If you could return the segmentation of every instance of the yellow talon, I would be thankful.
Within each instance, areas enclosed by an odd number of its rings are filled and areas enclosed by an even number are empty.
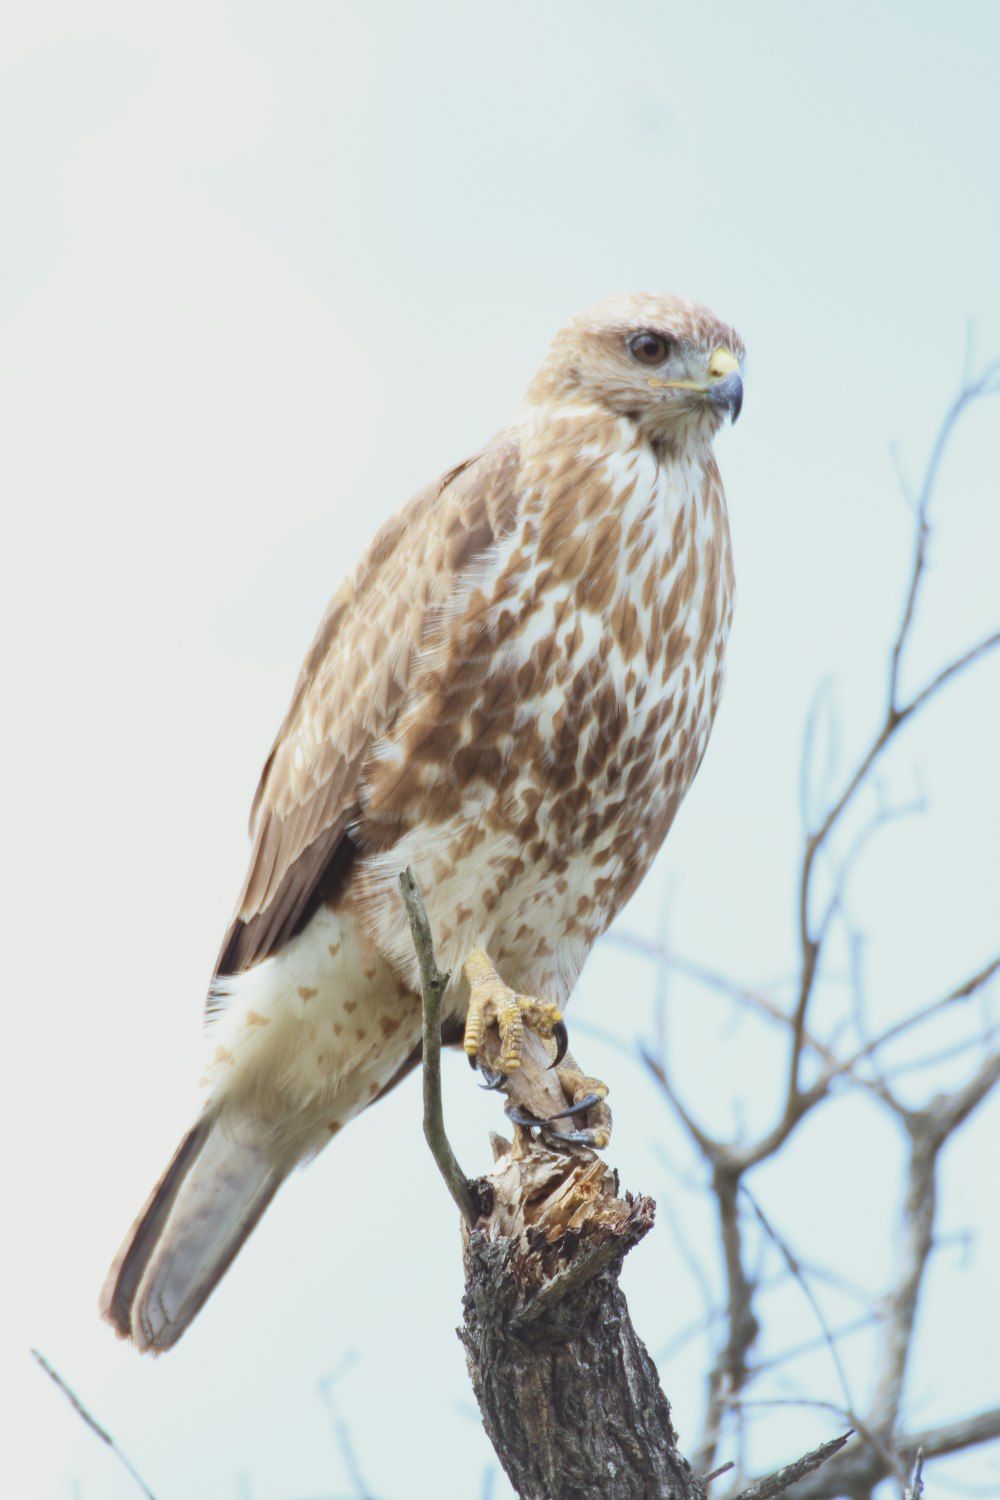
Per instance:
[[[608,1085],[581,1073],[570,1058],[566,1067],[558,1066],[567,1055],[567,1037],[562,1013],[554,1004],[518,993],[501,979],[486,953],[479,946],[471,950],[462,968],[469,987],[469,1003],[464,1035],[464,1049],[471,1061],[494,1079],[486,1086],[497,1087],[519,1067],[525,1026],[542,1038],[556,1043],[553,1065],[569,1107],[540,1120],[509,1104],[506,1113],[515,1124],[527,1127],[556,1127],[546,1140],[557,1141],[562,1135],[568,1142],[603,1149],[610,1143],[612,1119],[607,1103]],[[499,1056],[494,1059],[492,1046],[483,1055],[487,1030],[496,1025],[500,1042]],[[563,1120],[577,1121],[581,1128],[562,1128]]]
[[[584,1105],[585,1113],[577,1116],[585,1126],[580,1133],[589,1137],[587,1144],[598,1150],[606,1148],[611,1138],[612,1116],[606,1101],[609,1090],[607,1085],[601,1080],[583,1074],[575,1066],[556,1069],[564,1093],[573,1105]]]
[[[507,1076],[520,1065],[524,1025],[528,1026],[543,1038],[551,1038],[556,1027],[562,1023],[562,1015],[556,1006],[533,997],[518,994],[499,977],[491,961],[481,948],[472,949],[463,967],[470,991],[469,1006],[464,1036],[464,1050],[471,1059],[477,1059],[482,1049],[485,1031],[493,1023],[499,1029],[501,1049],[495,1069]]]

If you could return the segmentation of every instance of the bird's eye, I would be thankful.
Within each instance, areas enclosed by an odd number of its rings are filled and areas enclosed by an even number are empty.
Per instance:
[[[660,365],[667,357],[670,351],[669,341],[660,334],[648,331],[643,331],[632,336],[628,342],[629,351],[638,362],[648,366]]]

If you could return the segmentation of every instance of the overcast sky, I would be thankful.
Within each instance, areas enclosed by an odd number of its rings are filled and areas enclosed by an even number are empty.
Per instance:
[[[503,425],[555,329],[579,307],[617,290],[674,290],[710,304],[749,346],[744,417],[718,444],[731,510],[739,590],[726,696],[705,765],[660,861],[622,926],[651,933],[670,891],[670,935],[682,952],[764,980],[791,963],[800,733],[818,683],[831,680],[845,759],[875,723],[910,545],[891,451],[915,478],[962,371],[970,319],[980,357],[1000,353],[1000,141],[996,109],[1000,8],[980,3],[676,4],[668,0],[241,4],[34,0],[0,21],[0,477],[7,516],[4,564],[7,1006],[4,1084],[6,1302],[2,1354],[4,1495],[127,1500],[131,1483],[26,1360],[36,1343],[76,1385],[164,1500],[295,1500],[351,1490],[316,1382],[353,1359],[335,1389],[373,1493],[385,1500],[475,1496],[490,1462],[455,1337],[461,1277],[456,1219],[422,1144],[415,1087],[400,1090],[290,1183],[188,1338],[156,1364],[116,1344],[94,1313],[107,1262],[190,1117],[204,987],[244,869],[246,815],[257,774],[323,605],[380,519]],[[889,835],[856,897],[871,929],[870,979],[890,1010],[932,995],[991,954],[997,934],[997,669],[993,663],[943,699],[890,769],[903,796],[920,785],[932,811]],[[971,413],[944,468],[928,589],[905,674],[910,686],[997,622],[997,406]],[[920,1425],[966,1411],[986,1393],[979,1300],[999,1253],[994,1213],[931,1328],[918,1380]],[[706,1002],[677,1032],[678,1069],[714,1127],[766,1123],[774,1103],[766,1057],[730,1056]],[[587,1064],[619,1090],[613,1157],[628,1187],[666,1194],[676,1130],[632,1064],[595,1042]],[[608,943],[588,966],[573,1013],[630,1043],[648,1026],[652,975]],[[627,1283],[640,1330],[656,1347],[697,1310],[674,1245],[662,1231],[637,1252]],[[871,1215],[889,1212],[898,1143],[882,1135],[887,1176],[865,1176],[876,1146],[859,1120],[857,1137],[817,1142]],[[499,1108],[451,1058],[446,1108],[461,1160],[482,1169]],[[988,1119],[953,1148],[951,1228],[980,1203]],[[697,1432],[704,1359],[676,1364],[668,1387],[684,1446]],[[842,1226],[844,1274],[888,1273],[858,1233]],[[774,1177],[774,1205],[804,1184]]]

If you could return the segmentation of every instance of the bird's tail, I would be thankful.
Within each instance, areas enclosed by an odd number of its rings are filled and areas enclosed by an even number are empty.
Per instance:
[[[173,1346],[211,1293],[270,1202],[293,1163],[286,1152],[278,1155],[273,1146],[245,1143],[225,1129],[214,1114],[204,1115],[184,1139],[124,1242],[108,1274],[100,1299],[101,1313],[122,1337],[131,1337],[137,1348],[157,1353]]]

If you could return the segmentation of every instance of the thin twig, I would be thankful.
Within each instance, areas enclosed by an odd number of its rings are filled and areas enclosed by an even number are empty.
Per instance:
[[[929,528],[927,517],[941,464],[953,430],[962,412],[976,400],[995,393],[994,385],[1000,366],[997,362],[987,366],[978,378],[973,378],[970,370],[971,346],[967,339],[966,357],[962,388],[947,412],[936,435],[916,506],[916,532],[914,553],[909,586],[899,629],[892,648],[888,692],[889,706],[894,707],[897,701],[899,675],[901,659],[915,611],[919,587],[924,569]]]
[[[921,1500],[924,1491],[923,1478],[924,1451],[922,1447],[917,1449],[909,1484],[904,1492],[904,1500]]]
[[[871,1328],[876,1316],[874,1312],[870,1311],[832,1330],[824,1329],[820,1334],[812,1338],[787,1347],[768,1357],[760,1360],[751,1367],[751,1373],[754,1377],[805,1356],[827,1346],[831,1340],[835,1342]]]
[[[358,1360],[356,1351],[350,1350],[339,1366],[317,1381],[317,1389],[330,1417],[332,1428],[349,1478],[354,1487],[354,1500],[375,1500],[361,1470],[347,1423],[341,1414],[334,1393],[334,1387],[341,1378]]]
[[[712,1190],[716,1200],[727,1288],[726,1317],[728,1336],[719,1351],[708,1379],[708,1394],[700,1441],[692,1461],[694,1468],[709,1468],[714,1461],[726,1411],[732,1409],[749,1376],[748,1356],[760,1330],[753,1303],[756,1288],[743,1263],[743,1241],[739,1208],[740,1170],[726,1161],[721,1150],[714,1163]]]
[[[731,1460],[707,1473],[700,1476],[700,1481],[702,1485],[706,1485],[735,1468],[735,1463]]]
[[[865,1080],[852,1075],[857,1064],[892,1041],[956,1003],[974,997],[1000,970],[1000,956],[996,956],[973,975],[942,996],[888,1027],[876,1037],[867,1041],[848,1057],[839,1058],[832,1048],[806,1030],[802,1041],[825,1065],[822,1079],[829,1082],[840,1076],[865,1087]],[[604,941],[637,953],[660,965],[668,966],[705,987],[727,996],[737,1004],[746,1005],[766,1019],[790,1029],[795,1018],[762,989],[742,984],[715,970],[631,933],[614,930]],[[616,1040],[602,1033],[602,1038],[613,1044]],[[643,1054],[643,1060],[649,1067],[649,1057]]]
[[[658,1213],[661,1219],[665,1219],[674,1239],[682,1259],[699,1291],[705,1316],[696,1326],[700,1328],[707,1326],[706,1320],[710,1320],[713,1314],[714,1302],[713,1290],[701,1258],[696,1253],[688,1241],[681,1224],[680,1218],[674,1210],[671,1194],[666,1193],[658,1206]]]
[[[795,1462],[786,1466],[772,1474],[756,1481],[738,1495],[734,1500],[772,1500],[810,1473],[817,1469],[842,1449],[853,1434],[849,1431],[839,1437],[818,1447]]]
[[[827,745],[826,762],[821,780],[825,785],[833,774],[835,760],[835,747],[833,741],[835,720],[830,704],[832,689],[831,679],[827,678],[820,683],[811,702],[807,713],[800,764],[799,796],[801,821],[804,831],[812,825],[811,805],[812,801],[811,774],[820,723],[820,714],[823,709],[829,710],[826,734]]]
[[[156,1500],[152,1492],[108,1431],[97,1422],[76,1393],[39,1350],[32,1348],[30,1352],[37,1363],[50,1379],[62,1393],[82,1420],[99,1439],[106,1444],[142,1491],[148,1500]]]
[[[956,424],[962,413],[978,399],[997,393],[1000,362],[987,366],[977,379],[967,379],[947,412],[937,434],[925,472],[916,508],[914,551],[899,629],[891,647],[884,721],[866,751],[817,829],[807,836],[799,877],[798,916],[801,963],[801,976],[795,1016],[787,1092],[789,1109],[797,1093],[805,1020],[819,968],[823,938],[812,930],[810,919],[812,880],[817,858],[838,821],[865,780],[883,750],[904,723],[915,715],[949,680],[1000,644],[1000,631],[988,636],[943,668],[901,708],[898,698],[901,662],[914,619],[925,568],[928,533],[928,514],[941,463]]]
[[[844,1400],[846,1410],[850,1415],[851,1420],[855,1422],[855,1406],[843,1364],[833,1336],[821,1307],[797,1258],[786,1241],[776,1230],[744,1182],[742,1190],[762,1228],[778,1250],[790,1274],[801,1288],[817,1320],[825,1345],[830,1353]]]
[[[958,1452],[1000,1438],[1000,1408],[993,1408],[957,1422],[911,1434],[897,1435],[894,1446],[902,1461],[908,1463],[914,1461],[917,1451],[922,1449],[926,1460]],[[828,1469],[804,1481],[797,1493],[796,1500],[837,1500],[840,1496],[857,1494],[872,1488],[891,1472],[880,1453],[866,1445],[859,1445],[830,1464]]]
[[[941,1242],[935,1227],[935,1167],[942,1145],[1000,1081],[1000,1060],[988,1025],[983,1036],[952,1049],[953,1054],[975,1045],[988,1050],[975,1074],[962,1088],[931,1100],[921,1112],[910,1109],[893,1094],[896,1069],[879,1069],[881,1050],[923,1022],[981,991],[1000,971],[998,957],[949,992],[872,1036],[866,1027],[858,946],[847,906],[848,882],[874,833],[907,809],[889,808],[878,787],[874,817],[862,819],[861,792],[871,792],[882,755],[920,711],[977,661],[1000,646],[1000,631],[989,634],[938,669],[910,694],[904,687],[904,670],[927,577],[930,540],[929,513],[946,450],[959,416],[979,397],[1000,393],[1000,361],[976,378],[968,377],[940,426],[913,505],[913,548],[896,631],[887,651],[887,679],[881,714],[869,740],[809,827],[810,805],[817,792],[809,768],[823,755],[819,699],[810,713],[799,793],[807,823],[797,877],[799,962],[790,1006],[772,997],[786,993],[785,981],[763,993],[668,952],[665,941],[650,943],[618,932],[611,939],[659,961],[661,971],[681,972],[780,1023],[788,1032],[787,1080],[777,1122],[755,1142],[715,1140],[682,1098],[667,1066],[660,1011],[659,1047],[639,1049],[642,1059],[713,1175],[727,1285],[726,1328],[711,1374],[699,1466],[709,1469],[724,1424],[758,1404],[745,1399],[746,1387],[759,1370],[746,1360],[755,1330],[760,1278],[751,1273],[737,1196],[751,1169],[776,1155],[808,1113],[840,1082],[864,1090],[896,1116],[911,1138],[910,1173],[902,1221],[903,1241],[892,1291],[880,1319],[871,1415],[854,1414],[835,1334],[826,1325],[799,1262],[758,1211],[762,1226],[777,1244],[789,1273],[799,1280],[814,1307],[844,1390],[845,1416],[866,1440],[805,1481],[797,1472],[797,1496],[868,1495],[882,1477],[895,1473],[902,1489],[915,1446],[897,1430],[918,1301],[931,1250]],[[810,1027],[810,1008],[829,978],[829,955],[842,930],[852,962],[856,1032],[849,1040],[834,1027],[821,1041]],[[743,1492],[747,1500],[778,1493],[794,1480],[788,1470]],[[995,1415],[987,1412],[976,1428],[958,1432],[957,1447],[984,1440]],[[804,1050],[816,1057],[815,1075],[802,1084]],[[846,1473],[859,1473],[858,1484],[837,1488]],[[856,834],[846,825],[849,817],[861,825]],[[711,1330],[711,1317],[697,1326]]]
[[[975,974],[954,988],[944,996],[930,1003],[886,1029],[876,1038],[866,1043],[851,1057],[845,1060],[844,1067],[846,1071],[852,1070],[857,1063],[922,1022],[934,1016],[955,1003],[973,997],[1000,969],[1000,956],[994,958]]]
[[[821,1330],[824,1342],[830,1353],[844,1400],[844,1412],[854,1428],[866,1442],[883,1453],[887,1463],[893,1465],[892,1447],[865,1421],[858,1416],[839,1351],[820,1304],[811,1287],[798,1260],[785,1240],[779,1235],[744,1183],[742,1189],[763,1229],[779,1251],[790,1274],[801,1288],[812,1309]]]
[[[440,1017],[442,997],[451,975],[439,972],[436,964],[430,925],[418,885],[411,868],[407,867],[398,878],[420,970],[422,1009],[424,1134],[442,1176],[467,1225],[473,1226],[480,1214],[469,1181],[463,1172],[451,1147],[444,1125],[440,1073],[441,1027]]]
[[[719,1160],[728,1152],[722,1143],[715,1140],[702,1130],[680,1099],[671,1082],[663,1059],[658,1060],[640,1044],[640,1055],[649,1072],[658,1083],[681,1121],[706,1160],[713,1164]]]

